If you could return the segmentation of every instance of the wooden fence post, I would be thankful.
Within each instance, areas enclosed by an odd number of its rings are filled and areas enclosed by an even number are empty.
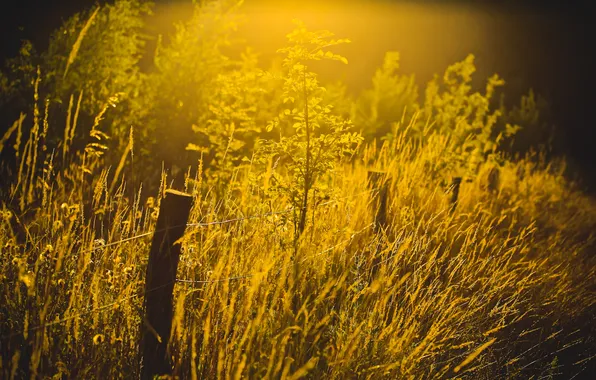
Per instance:
[[[368,180],[371,187],[378,190],[375,196],[375,200],[373,204],[376,210],[374,230],[378,233],[386,227],[387,223],[387,208],[388,186],[386,179],[386,173],[375,171],[368,171]]]
[[[191,195],[174,190],[167,190],[164,198],[162,199],[156,228],[152,241],[146,275],[144,306],[144,319],[141,325],[141,343],[139,348],[141,359],[141,380],[151,379],[156,375],[172,375],[172,364],[167,348],[171,330],[173,313],[173,293],[180,253],[180,245],[174,243],[183,236],[189,216],[193,200]]]
[[[462,180],[462,178],[460,177],[454,177],[452,181],[452,190],[451,205],[450,212],[452,213],[454,212],[457,205],[459,195],[459,191]]]
[[[375,217],[374,228],[375,233],[378,234],[385,230],[387,226],[387,214],[388,192],[387,174],[383,172],[369,171],[368,174],[368,178],[369,184],[372,188],[377,190],[376,194],[374,198],[373,206],[376,211]],[[371,265],[370,279],[371,281],[375,278],[382,261],[380,255],[382,243],[379,239]]]

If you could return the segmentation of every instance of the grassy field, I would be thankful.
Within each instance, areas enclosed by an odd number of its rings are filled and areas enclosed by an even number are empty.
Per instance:
[[[183,240],[175,296],[170,350],[175,374],[178,378],[339,379],[414,379],[589,378],[596,370],[596,234],[596,203],[565,176],[565,160],[547,160],[537,152],[515,160],[505,155],[476,163],[473,175],[464,177],[455,209],[451,203],[453,171],[446,169],[457,154],[459,132],[427,127],[433,123],[449,125],[450,112],[444,103],[433,103],[434,119],[416,126],[423,107],[408,120],[392,123],[391,139],[363,141],[342,160],[329,161],[305,196],[300,183],[288,193],[277,181],[308,181],[308,175],[278,169],[291,161],[256,160],[256,153],[235,166],[224,159],[233,154],[231,134],[222,157],[190,166],[184,180],[174,186],[193,195],[194,204]],[[4,162],[0,210],[0,378],[133,378],[139,375],[139,346],[148,253],[163,195],[172,185],[172,176],[163,170],[159,188],[143,189],[135,168],[151,164],[144,160],[131,129],[122,146],[112,152],[103,144],[114,131],[109,125],[110,101],[92,117],[77,119],[83,103],[71,94],[64,125],[53,123],[36,81],[31,115],[18,119],[2,139],[2,149],[12,149],[14,162]],[[308,98],[301,114],[296,133],[305,141],[296,142],[295,155],[306,154],[303,168],[309,172],[310,147],[309,118],[322,117],[316,107],[329,99],[321,98],[311,106]],[[377,189],[367,183],[368,171],[381,171],[388,192],[387,225],[379,231],[375,226]],[[87,144],[77,150],[75,132],[89,137]],[[53,149],[50,144],[52,134],[62,141]],[[482,113],[484,125],[490,124],[490,114]],[[292,77],[293,65],[287,83],[303,83]],[[297,229],[303,209],[306,223]],[[235,125],[220,115],[221,125]]]
[[[288,205],[263,203],[249,183],[222,198],[196,194],[190,223],[206,223],[263,214],[258,218],[187,228],[178,275],[181,280],[199,281],[176,283],[175,316],[171,342],[176,374],[186,378],[445,378],[507,378],[584,373],[593,367],[594,278],[593,233],[596,222],[595,203],[573,189],[554,168],[522,160],[502,166],[498,186],[489,188],[486,175],[462,184],[457,209],[451,214],[449,190],[434,186],[424,156],[433,157],[429,150],[414,160],[407,158],[407,147],[387,144],[379,151],[368,149],[365,158],[339,168],[327,177],[336,192],[333,198],[311,209],[311,221],[296,251],[292,243],[291,212],[271,215],[265,213],[290,210]],[[74,162],[71,167],[49,176],[34,174],[30,183],[24,174],[13,188],[18,199],[26,196],[28,185],[43,192],[41,202],[19,214],[3,202],[0,228],[2,301],[2,377],[66,375],[73,378],[127,378],[138,371],[138,348],[144,279],[150,240],[162,192],[142,204],[129,202],[123,187],[110,192],[103,174],[85,186],[79,184],[81,168]],[[373,232],[374,210],[366,180],[369,168],[389,173],[388,229],[379,235]],[[79,195],[86,188],[90,208],[81,207]],[[376,277],[369,276],[375,264]]]

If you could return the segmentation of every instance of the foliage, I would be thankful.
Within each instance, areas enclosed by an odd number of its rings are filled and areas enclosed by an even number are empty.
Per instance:
[[[62,27],[53,34],[47,51],[40,55],[32,55],[30,45],[25,45],[19,58],[10,62],[9,75],[2,76],[3,90],[8,96],[18,94],[19,98],[31,99],[37,65],[41,70],[42,77],[39,92],[41,99],[50,99],[52,105],[58,104],[55,115],[63,115],[70,107],[71,98],[81,97],[80,117],[92,121],[110,97],[119,96],[118,110],[109,113],[111,144],[110,161],[117,162],[128,146],[131,125],[135,131],[138,159],[156,163],[139,168],[139,176],[154,184],[159,178],[152,178],[161,166],[161,160],[165,161],[168,167],[175,166],[184,168],[190,162],[184,153],[186,144],[193,139],[192,125],[198,123],[208,110],[217,77],[236,64],[222,53],[222,49],[231,44],[230,34],[236,29],[239,18],[236,12],[237,1],[212,1],[196,3],[192,18],[187,22],[178,24],[174,35],[166,42],[159,38],[152,67],[141,69],[141,58],[145,52],[147,36],[143,35],[144,17],[150,13],[151,3],[138,0],[119,0],[75,15],[66,21]],[[62,124],[63,120],[59,120],[51,125]],[[81,137],[90,131],[80,131]],[[54,140],[57,133],[50,133]],[[24,112],[32,111],[23,107]]]
[[[143,126],[143,146],[142,157],[150,157],[157,153],[174,175],[177,169],[185,170],[190,161],[185,147],[194,139],[192,125],[198,125],[202,128],[212,105],[222,79],[237,63],[230,60],[222,50],[233,43],[231,35],[237,29],[240,18],[236,11],[239,5],[239,1],[215,1],[197,2],[194,7],[192,16],[189,21],[176,24],[176,31],[168,41],[159,40],[154,60],[155,67],[147,86],[148,94],[142,107],[148,110],[148,115]],[[158,167],[152,167],[153,172],[159,172]]]
[[[91,11],[77,14],[71,18],[53,34],[48,50],[44,54],[45,65],[47,68],[46,79],[55,86],[58,99],[65,101],[74,91],[82,91],[86,93],[87,100],[82,104],[91,113],[98,112],[103,101],[118,92],[128,89],[133,89],[137,85],[139,73],[137,65],[142,53],[143,41],[140,31],[143,26],[142,16],[150,11],[147,4],[142,5],[139,1],[121,0],[111,5],[96,8]]]
[[[347,63],[347,59],[326,49],[350,41],[345,39],[332,40],[333,34],[328,31],[308,31],[302,22],[295,20],[296,28],[287,37],[292,46],[277,51],[286,55],[282,66],[287,70],[283,79],[283,103],[288,106],[266,126],[269,131],[276,129],[280,132],[279,139],[266,142],[261,151],[265,159],[285,162],[284,168],[290,175],[287,180],[275,175],[272,189],[282,191],[290,200],[292,205],[299,210],[295,223],[296,235],[298,236],[305,230],[309,195],[316,185],[321,175],[329,172],[344,155],[353,153],[353,149],[361,140],[360,134],[350,131],[352,125],[350,121],[334,115],[332,105],[323,104],[321,94],[326,89],[320,86],[315,74],[309,71],[306,65],[309,61],[332,60]],[[290,124],[293,130],[288,136],[287,128]]]
[[[513,128],[517,131],[514,135],[503,141],[503,145],[506,147],[508,152],[522,154],[532,149],[545,149],[549,151],[555,151],[559,154],[562,150],[564,138],[563,133],[556,133],[553,125],[546,121],[552,119],[549,110],[548,102],[543,97],[536,95],[534,91],[530,90],[527,94],[522,96],[518,104],[509,110],[502,104],[501,107],[502,116],[499,130],[505,130]]]
[[[279,244],[294,234],[280,223],[280,214],[267,214],[254,218],[188,229],[182,242],[183,250],[177,278],[190,281],[176,284],[171,350],[176,373],[181,377],[224,378],[236,374],[250,378],[277,378],[300,377],[343,379],[368,374],[374,378],[521,378],[552,373],[556,354],[556,371],[570,375],[590,373],[594,348],[589,341],[594,324],[594,258],[589,255],[595,243],[596,205],[576,190],[556,171],[532,158],[503,165],[500,185],[494,191],[484,188],[481,177],[463,185],[457,209],[449,216],[449,196],[432,188],[432,170],[425,170],[426,155],[445,148],[426,145],[413,160],[404,145],[393,147],[389,156],[377,151],[374,164],[399,175],[389,180],[388,228],[384,237],[373,233],[367,177],[366,156],[333,172],[338,197],[332,202],[312,209],[315,222],[308,226],[312,239],[299,242],[302,253],[298,266],[291,262],[293,248]],[[11,206],[3,195],[0,210],[0,348],[2,377],[38,377],[113,378],[138,375],[138,339],[149,240],[145,237],[153,232],[162,190],[144,204],[131,201],[122,187],[110,191],[107,172],[99,156],[94,165],[82,165],[93,174],[81,176],[82,160],[92,160],[91,150],[86,158],[74,156],[68,168],[53,167],[51,160],[41,161],[31,184],[42,193],[42,202],[25,213]],[[217,223],[217,196],[195,194],[195,206],[189,222]],[[240,191],[248,196],[227,205],[230,215],[242,216],[245,209],[268,209],[245,181]],[[277,199],[276,210],[288,210],[291,200]],[[409,144],[398,135],[392,144]],[[378,262],[377,278],[368,275]],[[13,186],[29,180],[15,178]]]
[[[138,347],[149,244],[168,177],[160,171],[159,185],[145,200],[131,179],[151,167],[158,143],[172,144],[179,127],[189,133],[175,145],[199,161],[195,176],[183,178],[195,204],[181,245],[184,251],[178,269],[170,349],[176,376],[183,378],[522,378],[594,374],[595,280],[596,204],[564,177],[565,161],[549,161],[541,154],[514,160],[496,149],[517,127],[537,125],[540,106],[530,93],[514,111],[493,109],[494,92],[504,83],[497,77],[490,78],[483,94],[472,92],[473,57],[454,65],[428,85],[425,98],[409,118],[401,115],[416,101],[409,77],[397,76],[397,55],[389,54],[368,91],[354,102],[343,85],[323,86],[307,65],[316,60],[346,61],[327,49],[346,42],[327,31],[310,31],[300,22],[288,36],[290,46],[279,50],[285,56],[281,72],[259,70],[255,53],[248,51],[237,61],[222,53],[235,27],[235,8],[228,3],[199,3],[190,22],[180,25],[171,40],[160,43],[153,70],[121,84],[105,78],[112,70],[99,58],[97,78],[92,78],[90,44],[109,31],[94,30],[98,22],[115,22],[104,7],[78,17],[55,59],[55,71],[45,71],[32,47],[26,43],[8,73],[0,78],[7,99],[25,88],[30,92],[25,111],[1,138],[0,152],[14,151],[15,165],[0,164],[0,378],[117,378],[138,376]],[[387,172],[387,225],[382,233],[374,232],[375,196],[366,177],[371,168]],[[462,182],[457,203],[437,186],[437,177],[470,173],[470,182]],[[381,144],[364,140],[355,130],[369,128],[392,129]],[[50,149],[47,139],[63,140],[60,149]],[[114,71],[137,65],[133,56]],[[107,46],[98,57],[114,57]],[[85,143],[80,150],[75,145],[75,134]],[[83,82],[66,85],[73,75]]]
[[[35,79],[36,67],[36,61],[37,53],[30,41],[23,41],[21,47],[17,56],[6,61],[6,72],[0,72],[0,107],[5,108],[5,103],[15,99],[23,88],[30,88]]]
[[[141,30],[144,25],[143,17],[150,13],[150,3],[134,0],[118,0],[113,3],[97,6],[86,12],[79,13],[70,18],[51,36],[47,50],[38,55],[30,43],[25,42],[18,57],[9,61],[2,85],[1,104],[3,122],[12,123],[20,113],[30,116],[25,119],[32,122],[20,122],[13,152],[8,149],[4,152],[10,165],[17,165],[19,173],[24,170],[34,170],[37,160],[42,161],[53,158],[53,165],[66,165],[75,155],[67,155],[71,148],[85,157],[90,147],[107,155],[108,165],[119,159],[129,142],[130,125],[138,121],[131,117],[131,104],[138,103],[144,79],[139,66],[145,43],[145,38]],[[17,141],[29,134],[33,140],[26,153],[27,161],[20,157]],[[103,121],[109,125],[101,134],[101,141],[95,141],[99,136],[94,129]],[[61,151],[61,160],[51,153]],[[33,193],[31,188],[27,192],[29,202]],[[33,149],[39,142],[39,152]],[[31,178],[38,173],[30,172]],[[14,152],[16,159],[9,157]],[[106,107],[113,108],[108,113]]]
[[[472,76],[475,71],[474,55],[468,55],[465,60],[454,64],[447,68],[441,80],[436,75],[426,88],[424,104],[421,110],[424,120],[432,120],[434,130],[450,139],[449,147],[443,154],[442,170],[454,176],[473,177],[477,172],[478,166],[487,159],[494,158],[500,141],[504,137],[502,133],[495,137],[493,132],[501,113],[500,109],[492,110],[491,101],[497,88],[504,85],[504,81],[495,74],[488,79],[484,95],[478,92],[471,93],[471,86]],[[517,127],[508,125],[504,133],[508,138],[517,132]]]
[[[418,88],[416,84],[414,75],[398,75],[400,53],[391,51],[386,53],[381,67],[376,70],[372,80],[372,88],[363,91],[357,100],[352,118],[359,127],[365,138],[370,141],[374,138],[379,140],[392,131],[392,124],[404,120],[408,120],[412,117],[418,106]]]
[[[228,182],[232,180],[234,171],[242,166],[242,162],[248,162],[256,142],[262,131],[262,126],[273,110],[275,102],[267,103],[263,101],[268,88],[267,78],[257,66],[257,56],[250,49],[241,55],[241,61],[232,68],[217,75],[214,81],[214,87],[218,89],[209,98],[208,111],[201,115],[197,123],[192,126],[196,136],[193,140],[198,143],[189,143],[186,149],[201,153],[201,158],[206,168],[205,173],[208,179],[212,183]]]
[[[48,49],[41,57],[44,88],[52,100],[67,105],[71,94],[83,93],[82,111],[87,115],[96,115],[111,96],[119,95],[122,101],[131,102],[138,101],[139,91],[143,78],[139,65],[144,50],[146,38],[142,31],[144,24],[143,17],[150,13],[150,3],[137,0],[118,0],[111,4],[98,6],[87,12],[78,13],[69,19],[52,35]],[[117,123],[125,116],[126,109],[122,109],[120,118],[115,118],[110,133],[125,141],[129,126]]]

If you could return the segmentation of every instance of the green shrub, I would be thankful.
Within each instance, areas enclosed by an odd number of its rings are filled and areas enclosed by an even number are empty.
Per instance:
[[[372,79],[372,88],[363,91],[357,99],[352,112],[352,119],[367,141],[374,139],[380,140],[392,131],[392,125],[402,120],[409,120],[415,113],[418,103],[418,87],[415,82],[415,75],[398,75],[400,57],[398,52],[387,52],[381,67],[377,69]]]
[[[286,36],[292,45],[278,50],[285,55],[283,66],[285,70],[283,81],[283,103],[288,106],[267,125],[268,130],[280,130],[279,139],[266,141],[261,149],[262,159],[276,161],[284,163],[273,173],[273,189],[284,193],[297,210],[295,225],[296,238],[302,234],[306,226],[306,218],[309,207],[309,195],[316,187],[320,177],[334,168],[336,164],[344,155],[353,153],[353,149],[361,140],[360,134],[350,131],[352,126],[351,122],[335,115],[333,111],[333,105],[323,103],[322,93],[326,89],[320,86],[315,74],[309,71],[307,65],[308,61],[329,60],[347,63],[347,59],[326,49],[350,41],[345,39],[331,39],[332,33],[325,30],[310,32],[301,21],[295,21],[297,28]],[[278,171],[288,173],[288,177],[276,175]],[[288,134],[288,126],[293,130]]]

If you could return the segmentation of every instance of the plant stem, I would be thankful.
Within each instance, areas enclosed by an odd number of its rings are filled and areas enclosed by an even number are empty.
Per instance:
[[[309,125],[308,102],[308,97],[306,83],[306,66],[303,69],[303,88],[305,103],[304,110],[306,137],[306,158],[304,178],[304,194],[302,207],[300,211],[300,220],[297,239],[301,236],[305,228],[308,202],[308,194],[310,190],[312,173],[311,165],[310,160],[311,162],[310,130]]]

